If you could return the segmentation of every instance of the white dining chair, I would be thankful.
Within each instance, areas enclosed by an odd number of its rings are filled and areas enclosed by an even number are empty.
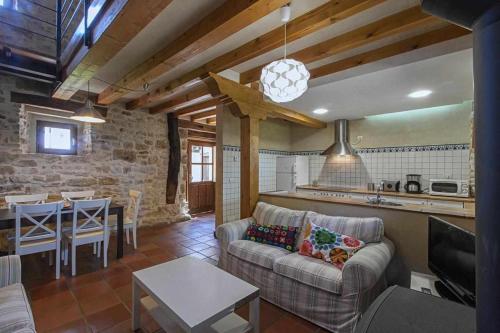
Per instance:
[[[125,213],[123,224],[126,237],[127,244],[130,244],[130,230],[132,230],[133,243],[134,249],[137,249],[137,237],[138,217],[143,194],[142,192],[134,190],[129,190],[129,195],[127,207]],[[109,226],[110,230],[117,231],[117,220],[116,216],[110,216]],[[108,233],[108,237],[111,235]]]
[[[42,204],[46,202],[48,198],[48,193],[41,193],[41,194],[19,195],[13,195],[5,196],[5,200],[7,204],[9,209],[13,207],[14,205],[19,204]]]
[[[60,278],[61,230],[61,211],[64,204],[61,200],[60,202],[39,204],[26,204],[15,205],[16,218],[15,233],[15,255],[24,255],[55,250],[56,254],[55,263],[56,261],[56,279]],[[55,228],[51,228],[45,224],[55,216],[56,220]],[[22,228],[22,222],[25,222],[25,226]]]
[[[81,191],[65,192],[61,192],[61,196],[63,200],[67,201],[80,199],[81,200],[92,200],[95,194],[95,190],[90,190],[86,191]]]
[[[71,230],[64,230],[62,233],[64,249],[64,264],[68,265],[68,258],[69,246],[71,245],[72,276],[76,275],[76,248],[81,245],[95,243],[99,244],[103,241],[104,252],[103,250],[104,267],[107,267],[108,231],[108,217],[109,207],[111,200],[109,197],[104,199],[86,200],[73,200],[72,205],[73,211],[72,226]],[[98,251],[98,258],[100,255],[100,251]],[[99,217],[103,214],[103,218]]]
[[[65,202],[69,202],[72,200],[92,200],[95,194],[95,190],[88,190],[86,191],[73,191],[61,192],[61,196],[62,198]],[[94,255],[98,253],[99,250],[100,254],[100,246],[98,250],[97,248],[99,246],[95,243],[93,243],[93,253]],[[63,224],[63,230],[71,228],[72,224],[72,222],[68,223],[66,222],[64,223]]]
[[[17,195],[9,195],[4,198],[8,208],[11,209],[17,204],[40,204],[45,203],[48,198],[48,193],[39,193],[41,194]],[[9,246],[12,245],[15,238],[15,230],[10,230],[6,232],[4,237],[6,238],[8,247],[8,253],[12,253],[13,249]],[[45,255],[45,253],[42,253],[43,258]]]

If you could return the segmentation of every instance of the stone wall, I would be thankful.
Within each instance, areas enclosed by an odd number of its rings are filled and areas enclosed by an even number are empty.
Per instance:
[[[62,191],[73,191],[94,189],[98,197],[111,196],[115,202],[126,203],[128,189],[136,189],[144,193],[140,216],[142,224],[152,224],[160,222],[171,222],[177,220],[185,197],[185,167],[181,167],[177,203],[170,205],[166,205],[166,185],[168,162],[168,146],[166,115],[151,115],[144,110],[127,111],[120,105],[113,105],[109,108],[105,124],[92,125],[90,129],[91,148],[87,147],[84,153],[77,156],[63,156],[23,152],[23,138],[26,134],[26,110],[22,105],[10,102],[10,90],[31,93],[37,88],[17,79],[3,76],[0,79],[0,197],[11,194],[48,192],[55,195]],[[186,148],[187,132],[180,130],[182,146]],[[183,148],[182,155],[183,161],[187,160],[187,151]]]

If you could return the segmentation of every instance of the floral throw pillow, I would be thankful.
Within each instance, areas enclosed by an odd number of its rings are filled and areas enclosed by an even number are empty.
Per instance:
[[[341,270],[345,263],[354,253],[365,245],[365,243],[352,237],[333,232],[325,228],[318,226],[310,222],[305,225],[304,241],[299,248],[299,254],[306,256],[309,256],[321,259],[332,264]]]
[[[269,225],[251,224],[247,229],[244,239],[264,244],[281,247],[290,251],[293,251],[294,246],[295,242],[299,229],[298,227],[288,226],[273,225]]]

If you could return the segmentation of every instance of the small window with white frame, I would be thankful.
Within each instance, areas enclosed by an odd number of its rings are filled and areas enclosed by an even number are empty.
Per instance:
[[[75,124],[37,120],[36,125],[36,149],[37,153],[65,155],[77,155],[77,135],[78,129],[76,124]]]

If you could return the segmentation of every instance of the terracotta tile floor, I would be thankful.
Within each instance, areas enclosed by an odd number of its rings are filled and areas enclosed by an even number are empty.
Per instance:
[[[48,261],[39,255],[26,256],[22,258],[23,270],[23,282],[30,296],[38,333],[51,332],[118,332],[130,332],[131,286],[131,272],[188,255],[216,264],[218,259],[219,249],[218,242],[213,238],[214,224],[214,215],[202,215],[188,222],[144,228],[139,229],[138,240],[138,249],[134,251],[133,246],[125,246],[124,257],[120,260],[115,259],[115,244],[112,237],[109,253],[109,263],[106,269],[102,268],[101,260],[92,255],[91,246],[80,246],[77,251],[77,276],[71,277],[71,266],[62,266],[63,270],[61,279],[55,280],[54,269],[48,265]],[[293,333],[326,332],[316,326],[269,303],[261,301],[261,332],[266,333],[284,332]],[[163,332],[147,314],[143,314],[142,325],[142,332],[157,333]],[[248,308],[244,306],[236,311],[248,320]]]

